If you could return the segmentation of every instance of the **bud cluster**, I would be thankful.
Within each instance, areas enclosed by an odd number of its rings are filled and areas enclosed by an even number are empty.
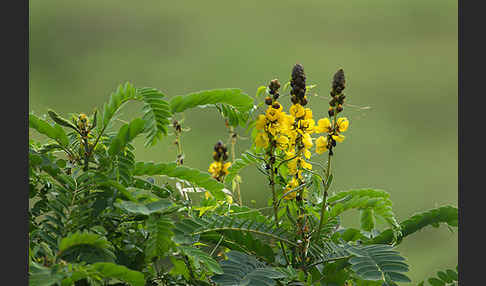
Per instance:
[[[214,147],[213,158],[216,161],[226,161],[228,158],[227,149],[226,145],[225,147],[221,141],[218,141],[215,145]]]
[[[273,105],[279,97],[280,95],[278,89],[280,88],[280,84],[278,80],[276,79],[275,79],[271,81],[268,87],[269,91],[269,94],[273,96],[272,97],[268,96],[265,99],[265,104],[269,105]],[[280,107],[276,107],[277,110]]]
[[[214,149],[213,156],[214,162],[210,164],[208,171],[210,172],[213,177],[214,178],[219,181],[222,182],[224,178],[228,173],[228,169],[231,165],[231,162],[225,162],[228,158],[227,147],[220,141],[219,141],[215,144]]]
[[[330,106],[328,112],[329,116],[333,116],[343,111],[343,107],[345,96],[343,92],[345,88],[345,78],[343,69],[340,69],[334,74],[332,84],[332,88],[330,92],[330,96],[333,98],[328,102]]]
[[[306,91],[306,82],[305,84],[306,78],[303,67],[301,64],[297,64],[293,67],[291,75],[291,81],[290,83],[292,88],[290,93],[291,95],[291,100],[293,104],[299,104],[304,107],[307,103],[307,99],[305,95]]]

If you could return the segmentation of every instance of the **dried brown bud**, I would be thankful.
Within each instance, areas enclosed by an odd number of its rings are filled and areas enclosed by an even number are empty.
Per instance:
[[[281,107],[279,103],[277,102],[276,102],[272,104],[272,107],[275,109],[279,109]]]

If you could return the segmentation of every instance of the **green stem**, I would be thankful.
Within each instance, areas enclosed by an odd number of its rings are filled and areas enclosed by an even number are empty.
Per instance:
[[[317,237],[320,237],[320,235],[324,222],[324,215],[326,210],[327,204],[327,202],[328,190],[330,186],[329,181],[331,173],[331,160],[332,156],[330,150],[328,152],[328,157],[326,175],[325,173],[326,178],[326,182],[324,183],[323,181],[324,189],[322,204],[320,216],[320,220],[317,235]],[[333,130],[336,130],[337,124],[337,112],[335,112],[334,115],[333,126]]]
[[[234,128],[235,127],[231,126],[230,127],[231,147],[232,161],[234,165],[234,163],[236,159],[236,155],[235,151],[237,134],[234,132]],[[242,206],[242,201],[240,189],[240,185],[238,180],[235,181],[236,186],[235,190],[236,192],[237,202],[239,206]]]

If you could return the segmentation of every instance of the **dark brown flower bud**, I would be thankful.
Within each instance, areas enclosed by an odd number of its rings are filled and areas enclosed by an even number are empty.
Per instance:
[[[295,104],[299,103],[299,101],[297,97],[293,95],[291,98],[291,102],[294,104]]]
[[[271,81],[269,85],[269,91],[270,89],[269,93],[273,95],[280,87],[280,84],[278,80],[276,79],[275,79]]]
[[[228,154],[225,152],[223,155],[223,161],[226,161],[228,158]]]
[[[277,102],[276,102],[272,104],[272,107],[275,109],[279,109],[281,107],[279,103]]]
[[[265,100],[265,104],[268,105],[272,105],[272,101],[273,101],[271,97],[266,97]]]
[[[273,99],[276,100],[278,99],[280,95],[278,91],[274,91],[276,92],[273,94]]]
[[[336,110],[338,114],[339,113],[343,111],[343,109],[342,105],[339,104]]]
[[[331,117],[334,116],[334,110],[331,106],[328,111],[328,115]]]
[[[345,88],[345,78],[343,69],[339,69],[334,75],[333,77],[332,86],[333,91],[337,94],[340,94]]]
[[[329,105],[331,106],[335,106],[337,101],[336,97],[334,97],[329,101]]]
[[[295,95],[298,97],[303,98],[305,94],[306,89],[306,85],[305,83],[306,79],[303,66],[300,64],[295,64],[292,70],[291,79],[291,85],[292,89],[290,93],[292,94],[290,95]]]
[[[303,106],[307,105],[308,102],[306,97],[304,96],[305,97],[300,100],[300,104]]]

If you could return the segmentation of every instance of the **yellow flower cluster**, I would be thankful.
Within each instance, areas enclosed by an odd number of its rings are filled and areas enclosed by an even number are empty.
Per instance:
[[[231,162],[225,162],[228,158],[227,149],[220,140],[215,144],[214,149],[213,156],[214,162],[210,164],[208,171],[213,177],[214,178],[219,181],[223,181],[224,177],[228,174],[228,170],[231,165]]]
[[[316,141],[316,153],[321,154],[325,152],[330,148],[335,146],[336,142],[342,143],[346,137],[340,133],[347,131],[349,124],[349,120],[345,117],[341,117],[336,120],[336,124],[335,128],[333,128],[329,119],[325,118],[318,121],[318,133],[328,133],[328,136],[320,136]]]
[[[211,163],[208,170],[211,175],[216,179],[218,180],[228,174],[228,169],[231,165],[231,162],[227,162],[225,163],[217,161],[216,161],[212,163]]]
[[[265,104],[269,105],[264,115],[259,115],[256,124],[257,133],[255,139],[255,145],[267,149],[266,151],[273,150],[266,148],[275,147],[274,151],[281,151],[285,155],[284,159],[287,160],[288,174],[292,177],[283,191],[285,193],[300,186],[303,182],[302,171],[306,169],[312,171],[312,165],[305,160],[312,156],[311,150],[314,145],[311,134],[327,133],[327,135],[318,137],[315,142],[316,153],[321,154],[335,146],[337,142],[342,142],[346,137],[340,133],[347,131],[349,124],[348,119],[344,117],[338,118],[335,123],[328,118],[318,119],[317,124],[313,118],[313,113],[311,109],[304,107],[308,102],[305,92],[306,88],[305,83],[305,77],[302,65],[296,65],[293,70],[291,84],[293,88],[291,92],[292,97],[291,101],[292,105],[289,110],[288,114],[283,111],[283,107],[277,101],[278,89],[279,85],[277,80],[273,80],[269,86],[270,93],[274,95],[273,100],[270,96],[265,100]],[[341,92],[343,88],[339,89],[343,80],[339,77],[335,89]],[[285,196],[285,199],[294,199],[298,192],[293,192]],[[338,98],[341,103],[344,98],[344,96]],[[343,109],[341,108],[336,114]]]

